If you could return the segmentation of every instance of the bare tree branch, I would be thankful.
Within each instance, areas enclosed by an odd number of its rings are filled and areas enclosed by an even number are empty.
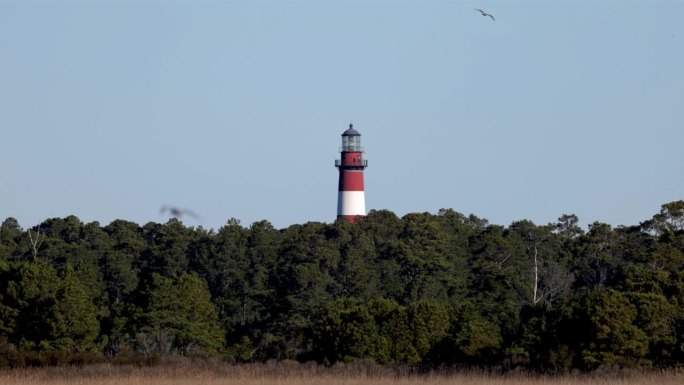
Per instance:
[[[29,236],[33,251],[33,260],[37,259],[38,250],[43,242],[44,240],[44,234],[42,234],[40,229],[39,227],[34,240],[32,233],[30,229],[28,229]],[[40,236],[43,235],[42,237]]]
[[[536,244],[534,246],[534,278],[533,299],[533,303],[536,304],[544,297],[537,298],[538,282],[538,263],[537,259],[538,251]]]

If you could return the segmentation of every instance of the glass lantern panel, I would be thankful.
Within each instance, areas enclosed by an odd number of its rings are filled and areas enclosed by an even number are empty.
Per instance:
[[[344,136],[342,146],[343,144],[343,149],[346,151],[359,151],[360,149],[360,136]]]

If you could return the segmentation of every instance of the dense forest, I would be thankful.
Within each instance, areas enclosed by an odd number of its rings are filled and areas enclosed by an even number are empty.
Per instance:
[[[119,219],[105,226],[95,222],[85,224],[75,216],[48,219],[29,229],[22,229],[15,218],[6,218],[0,228],[0,366],[43,364],[40,357],[58,357],[62,360],[89,357],[112,360],[123,357],[151,358],[172,355],[219,355],[238,362],[290,359],[331,364],[362,359],[384,364],[429,368],[451,366],[530,369],[555,372],[613,367],[660,368],[684,365],[684,200],[664,204],[659,213],[637,225],[616,227],[596,221],[582,230],[575,215],[562,215],[555,224],[538,225],[523,219],[506,227],[448,209],[432,213],[412,213],[400,218],[388,210],[372,211],[356,224],[310,222],[277,229],[264,220],[245,226],[233,218],[217,231],[185,226],[178,219],[142,225]]]

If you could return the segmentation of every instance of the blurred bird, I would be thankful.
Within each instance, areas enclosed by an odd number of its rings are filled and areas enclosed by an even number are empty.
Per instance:
[[[479,11],[482,15],[483,16],[488,16],[494,20],[495,22],[495,18],[490,14],[480,9],[475,9],[473,10]]]
[[[197,220],[201,219],[197,214],[190,210],[173,206],[167,205],[161,206],[160,213],[164,215],[167,211],[173,217],[178,219],[183,216],[188,216]]]

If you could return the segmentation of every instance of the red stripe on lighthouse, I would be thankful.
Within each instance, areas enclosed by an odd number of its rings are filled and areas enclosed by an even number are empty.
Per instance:
[[[364,191],[364,178],[362,170],[341,170],[340,173],[338,191]]]
[[[365,217],[365,215],[341,215],[337,217],[343,219],[344,219],[351,223],[355,223],[356,221],[361,219]]]
[[[363,157],[362,152],[343,152],[341,158],[342,164],[346,166],[362,166],[363,164]]]

